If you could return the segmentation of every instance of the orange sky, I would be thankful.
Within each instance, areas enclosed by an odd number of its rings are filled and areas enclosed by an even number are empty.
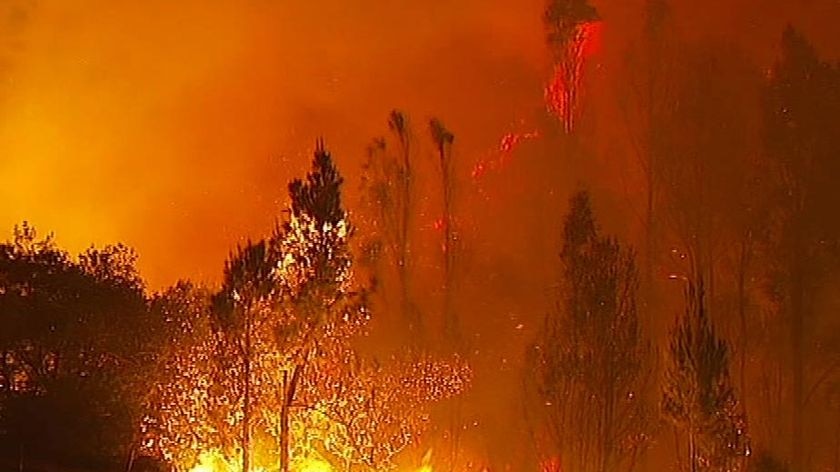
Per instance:
[[[92,243],[125,242],[140,251],[140,270],[154,289],[186,276],[209,282],[218,278],[225,255],[237,241],[265,233],[285,201],[286,181],[304,172],[315,137],[323,133],[348,179],[348,190],[355,190],[364,147],[372,136],[384,133],[387,112],[395,107],[407,110],[424,133],[424,122],[432,115],[440,116],[457,135],[457,151],[469,169],[481,153],[496,146],[501,135],[540,106],[547,64],[540,16],[543,0],[464,0],[441,2],[354,0],[152,1],[14,1],[0,6],[0,183],[0,230],[11,232],[12,225],[26,219],[42,231],[55,231],[60,244],[76,252]],[[758,21],[732,33],[746,44],[775,43],[787,10],[812,30],[818,44],[833,41],[819,18],[838,10],[831,2],[811,0],[807,9],[794,9],[774,0],[764,7],[778,16],[756,21],[757,0],[749,0],[714,18],[693,2],[682,2],[686,28],[695,32],[733,31],[733,26]],[[606,22],[605,41],[621,38],[639,2],[596,2]],[[618,41],[605,45],[606,54],[621,50]]]
[[[536,2],[501,2],[463,1],[447,7],[412,2],[336,1],[180,1],[113,2],[107,1],[4,4],[4,20],[8,24],[0,92],[0,190],[4,204],[0,214],[0,227],[8,229],[25,218],[44,231],[55,231],[60,243],[76,252],[92,243],[123,241],[140,251],[140,268],[153,289],[183,276],[216,280],[228,249],[244,236],[263,234],[284,202],[286,181],[304,171],[315,137],[323,133],[353,187],[364,145],[383,130],[388,110],[400,106],[422,121],[437,113],[464,136],[486,125],[502,128],[522,99],[538,97],[542,38]],[[492,117],[467,124],[475,104],[493,102]],[[514,90],[509,84],[521,84],[524,76],[537,90]]]

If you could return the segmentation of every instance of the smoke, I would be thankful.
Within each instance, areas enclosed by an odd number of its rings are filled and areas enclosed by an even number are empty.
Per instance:
[[[455,213],[463,232],[459,307],[472,334],[471,346],[482,356],[467,417],[485,430],[484,443],[472,444],[477,454],[504,462],[525,453],[509,445],[509,435],[521,433],[521,357],[553,299],[560,226],[568,193],[579,186],[592,188],[597,212],[606,232],[635,242],[641,194],[635,160],[628,151],[627,124],[617,105],[628,75],[627,50],[641,28],[643,0],[594,2],[603,21],[599,51],[590,57],[585,70],[580,151],[572,152],[544,108],[543,89],[551,71],[541,20],[542,0],[466,0],[437,2],[354,0],[144,1],[48,1],[0,3],[0,199],[0,228],[8,229],[26,218],[42,231],[55,231],[59,244],[76,252],[90,245],[121,241],[138,249],[140,270],[152,290],[185,278],[213,284],[219,279],[224,258],[237,242],[267,234],[286,203],[286,182],[306,171],[315,139],[323,135],[346,178],[346,201],[356,217],[361,166],[369,139],[387,133],[387,114],[395,107],[409,114],[417,142],[428,141],[427,120],[438,116],[455,135],[454,154],[458,176]],[[840,16],[840,4],[826,0],[797,2],[751,0],[699,2],[673,1],[674,26],[687,43],[721,39],[744,48],[760,68],[770,67],[785,22],[797,24],[828,59],[840,56],[840,36],[834,35],[830,20]],[[418,234],[429,248],[434,237],[436,168],[432,148],[421,149],[424,189]],[[502,158],[498,153],[502,138],[512,133],[537,136],[522,140]],[[427,275],[417,292],[434,292],[436,280]],[[430,256],[420,264],[433,275],[437,262]],[[480,176],[471,175],[477,164],[492,163]]]
[[[0,135],[2,196],[5,202],[0,221],[7,228],[27,218],[44,231],[55,231],[60,243],[73,249],[118,240],[134,246],[141,254],[140,269],[154,289],[184,277],[217,281],[223,257],[238,240],[266,233],[285,203],[285,182],[305,170],[315,138],[323,134],[354,191],[366,142],[385,131],[389,109],[400,107],[413,117],[419,138],[426,138],[426,120],[437,115],[457,134],[459,155],[464,159],[493,145],[517,111],[538,106],[543,60],[538,1],[513,5],[466,1],[447,6],[414,2],[343,2],[322,0],[313,2],[143,2],[45,2],[30,5],[14,39],[3,39],[13,51],[3,72]]]

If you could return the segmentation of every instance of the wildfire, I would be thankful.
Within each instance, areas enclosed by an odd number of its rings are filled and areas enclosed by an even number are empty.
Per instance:
[[[549,111],[562,120],[566,132],[572,132],[579,105],[580,89],[585,64],[587,59],[597,51],[600,37],[600,22],[586,22],[576,26],[572,37],[562,52],[562,59],[555,64],[552,77],[544,91],[545,100]]]
[[[424,455],[421,461],[421,466],[415,472],[434,472],[431,465],[431,461],[432,449],[429,449]]]
[[[191,472],[241,472],[241,464],[237,460],[228,458],[224,454],[217,450],[204,451],[200,453],[197,464],[188,471]],[[327,461],[315,455],[306,457],[294,462],[292,469],[293,472],[333,472],[333,466]],[[434,472],[431,463],[432,449],[429,449],[422,458],[420,466],[414,472]],[[265,472],[265,468],[257,467],[250,472]]]
[[[303,459],[297,469],[300,472],[332,472],[332,468],[331,464],[319,458],[308,457]]]
[[[539,138],[539,130],[533,130],[525,132],[510,132],[502,136],[497,150],[491,152],[491,156],[476,163],[471,172],[471,176],[475,179],[481,178],[488,170],[495,170],[501,168],[507,161],[517,146],[524,141]]]
[[[208,450],[200,453],[197,464],[188,472],[241,472],[241,464],[236,460],[228,458],[221,452],[217,450]],[[251,472],[263,472],[263,468],[258,468]]]

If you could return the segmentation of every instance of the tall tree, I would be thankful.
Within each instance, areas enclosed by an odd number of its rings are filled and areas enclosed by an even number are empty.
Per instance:
[[[753,113],[759,98],[752,91],[757,90],[760,83],[749,62],[735,47],[723,44],[690,51],[682,57],[676,74],[675,107],[668,122],[663,124],[661,140],[668,158],[661,159],[658,167],[663,180],[661,208],[675,245],[688,261],[688,267],[681,268],[695,283],[704,278],[711,308],[716,307],[717,274],[727,238],[740,239],[731,221],[739,222],[742,216],[734,217],[733,198],[740,198],[749,179],[742,178],[753,168],[751,160],[758,130],[751,127],[757,120]]]
[[[291,203],[287,217],[270,238],[242,247],[226,265],[224,285],[214,297],[212,322],[208,325],[214,334],[201,337],[191,350],[175,356],[170,364],[184,367],[169,369],[170,382],[162,382],[163,401],[159,402],[152,425],[175,425],[161,430],[157,443],[168,445],[166,457],[179,458],[175,465],[185,469],[215,453],[219,461],[230,462],[231,452],[242,448],[241,468],[274,467],[265,451],[276,453],[278,470],[302,467],[308,461],[342,462],[347,466],[383,467],[392,465],[393,456],[407,446],[422,429],[429,402],[451,396],[464,389],[463,365],[417,359],[407,363],[372,363],[353,349],[353,338],[362,332],[369,315],[363,289],[355,285],[348,242],[353,232],[341,203],[341,178],[329,154],[319,142],[311,169],[305,180],[294,180],[289,186]],[[407,372],[419,372],[428,383],[411,395]]]
[[[226,264],[221,292],[214,299],[215,311],[220,314],[225,331],[230,339],[241,368],[241,378],[239,382],[242,399],[242,449],[242,471],[251,471],[251,437],[253,418],[252,414],[255,397],[253,390],[255,381],[253,367],[256,362],[255,331],[259,326],[267,323],[267,319],[270,315],[270,299],[276,288],[274,277],[275,261],[271,259],[266,241],[262,241],[255,243],[249,243],[244,247],[238,249],[236,253]]]
[[[687,281],[686,308],[673,331],[668,352],[662,398],[662,411],[665,417],[687,436],[687,467],[691,472],[704,471],[733,471],[742,469],[742,457],[750,453],[746,419],[736,398],[729,374],[729,348],[727,343],[718,337],[706,313],[702,283],[697,290],[691,281]]]
[[[584,48],[590,32],[589,26],[600,19],[595,8],[586,0],[550,0],[546,7],[543,18],[547,32],[547,41],[552,54],[555,66],[555,90],[548,91],[557,97],[558,112],[563,123],[565,131],[570,134],[573,130],[578,106],[580,81],[582,72]]]
[[[562,291],[556,310],[546,316],[544,329],[531,354],[536,372],[537,392],[547,419],[546,432],[553,453],[559,454],[561,469],[604,472],[623,465],[633,469],[636,455],[644,445],[649,432],[651,415],[644,402],[650,378],[650,350],[640,331],[636,306],[637,276],[633,252],[623,247],[613,238],[601,235],[592,212],[588,194],[581,191],[573,196],[564,223],[564,240],[560,258],[562,270]]]
[[[645,4],[644,25],[641,40],[630,48],[626,67],[628,78],[626,85],[630,92],[619,95],[619,100],[627,127],[631,150],[642,172],[645,191],[645,200],[642,218],[645,233],[644,262],[642,268],[642,288],[647,302],[651,301],[654,268],[661,241],[660,226],[663,183],[662,168],[664,160],[669,158],[664,132],[676,109],[674,70],[676,58],[674,52],[676,42],[672,24],[670,7],[666,0],[647,0]]]
[[[393,110],[389,117],[388,123],[392,139],[376,138],[368,149],[368,159],[364,166],[363,183],[367,199],[374,213],[375,244],[380,247],[388,265],[395,267],[399,310],[403,319],[407,324],[413,339],[421,339],[423,330],[422,321],[416,308],[411,301],[410,277],[411,273],[410,242],[410,233],[412,222],[414,181],[412,167],[412,141],[408,118],[401,111]],[[383,266],[379,264],[376,269],[383,270]]]
[[[439,224],[443,232],[442,250],[444,259],[444,276],[443,291],[444,301],[443,310],[445,333],[450,339],[457,341],[460,336],[460,324],[452,305],[452,297],[454,277],[454,269],[456,250],[455,246],[456,238],[453,215],[454,179],[454,164],[452,154],[452,147],[454,140],[454,135],[437,119],[431,119],[430,124],[430,131],[440,165],[443,202],[443,216]]]
[[[275,380],[278,413],[276,417],[280,468],[287,472],[291,462],[289,440],[291,410],[308,378],[325,374],[314,370],[319,364],[314,361],[320,353],[345,340],[368,317],[362,294],[352,289],[351,258],[347,241],[352,231],[341,203],[340,187],[343,181],[323,143],[319,141],[310,171],[305,180],[295,180],[288,185],[291,202],[288,220],[283,223],[269,240],[250,245],[229,263],[223,288],[216,298],[219,312],[240,320],[235,335],[242,361],[243,389],[243,470],[249,470],[251,402],[251,386],[257,376],[265,375]],[[252,373],[252,359],[255,339],[259,335],[280,353],[279,358],[268,364],[281,372]],[[268,362],[273,350],[263,348],[262,363]],[[273,332],[273,343],[268,336],[257,333]]]
[[[817,288],[826,275],[826,270],[836,259],[840,229],[834,216],[834,202],[840,201],[840,189],[836,184],[840,171],[840,131],[836,118],[840,112],[840,73],[838,69],[820,60],[813,48],[802,35],[789,26],[782,36],[781,57],[773,69],[764,93],[764,154],[774,170],[777,208],[772,216],[773,262],[774,283],[771,292],[789,323],[791,406],[792,417],[791,442],[793,471],[805,468],[805,450],[806,439],[805,412],[806,372],[809,340],[814,316],[813,299]]]

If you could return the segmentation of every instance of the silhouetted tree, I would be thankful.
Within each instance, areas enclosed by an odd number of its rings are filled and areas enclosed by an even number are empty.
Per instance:
[[[815,291],[826,274],[826,269],[836,261],[840,231],[835,214],[835,202],[840,201],[840,187],[836,183],[840,175],[840,136],[836,118],[840,112],[840,74],[836,68],[820,60],[806,39],[789,26],[782,37],[782,56],[774,68],[764,93],[764,153],[773,169],[776,203],[771,225],[773,281],[771,293],[789,323],[791,357],[792,469],[799,471],[805,467],[805,445],[808,432],[805,426],[806,369],[814,311],[813,302]]]
[[[460,335],[460,324],[452,307],[453,271],[456,250],[454,246],[456,240],[453,216],[454,166],[452,155],[452,145],[454,141],[454,135],[437,119],[431,119],[430,124],[430,131],[439,162],[441,174],[441,181],[443,200],[443,216],[439,224],[443,232],[442,250],[444,259],[444,278],[443,289],[444,301],[443,310],[445,333],[451,340],[457,340]]]
[[[2,450],[5,456],[14,455],[24,459],[44,458],[56,465],[113,464],[129,448],[133,425],[139,421],[139,409],[131,392],[131,379],[148,366],[149,356],[146,340],[153,327],[147,312],[142,283],[134,266],[136,255],[123,245],[88,250],[75,259],[55,245],[51,236],[40,240],[34,228],[25,223],[15,229],[14,241],[0,244],[0,352],[2,356],[0,406],[0,442],[13,450]]]
[[[645,234],[644,261],[642,268],[642,286],[647,302],[651,302],[653,275],[661,243],[661,220],[664,215],[659,207],[662,203],[664,185],[662,171],[663,164],[669,157],[665,135],[665,131],[675,112],[677,104],[674,71],[677,58],[675,50],[677,48],[670,8],[666,0],[647,0],[645,4],[644,28],[641,40],[630,48],[626,67],[628,79],[625,83],[629,91],[619,96],[619,103],[622,109],[630,143],[629,147],[643,173],[645,196],[644,210],[642,216]]]
[[[623,247],[613,238],[601,236],[591,209],[588,194],[580,191],[571,198],[569,214],[565,217],[563,247],[560,257],[562,270],[561,296],[556,310],[546,315],[544,329],[531,354],[536,374],[537,392],[547,420],[546,428],[550,446],[559,457],[561,469],[605,472],[623,465],[633,469],[636,455],[645,445],[650,436],[651,414],[644,401],[650,378],[650,348],[640,332],[636,304],[637,276],[633,252]]]
[[[687,466],[690,471],[724,471],[741,470],[741,458],[749,453],[746,419],[736,398],[729,375],[729,346],[718,337],[706,314],[702,284],[696,290],[692,282],[688,281],[685,312],[679,319],[671,337],[666,366],[662,400],[662,411],[665,417],[687,436],[688,450]]]
[[[368,149],[368,159],[364,166],[363,182],[366,198],[374,212],[374,229],[376,233],[374,244],[381,245],[382,252],[388,264],[396,267],[396,284],[398,288],[400,312],[414,340],[420,340],[423,330],[422,321],[416,308],[411,301],[410,284],[410,232],[412,221],[414,183],[412,173],[412,139],[407,117],[401,112],[394,110],[389,117],[388,124],[393,139],[376,138]],[[380,263],[378,270],[384,270]]]

